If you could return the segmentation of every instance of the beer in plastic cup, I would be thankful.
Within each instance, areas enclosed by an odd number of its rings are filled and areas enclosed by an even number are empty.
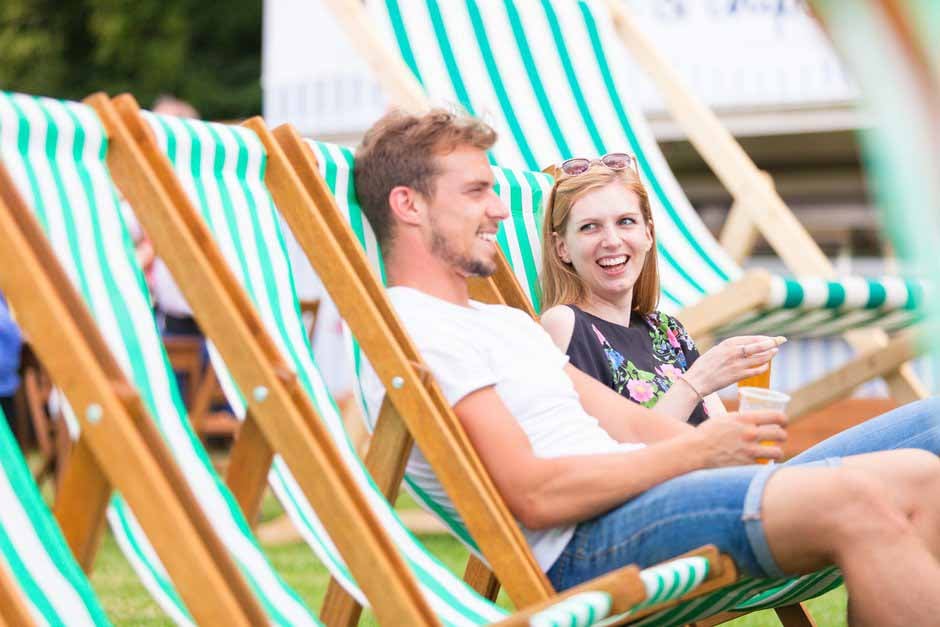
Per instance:
[[[739,411],[771,410],[785,412],[786,407],[790,400],[790,396],[781,392],[763,388],[745,386],[738,388],[739,398]],[[767,459],[757,458],[757,463],[765,464],[770,461]],[[759,444],[774,444],[771,442],[766,442],[763,441]]]

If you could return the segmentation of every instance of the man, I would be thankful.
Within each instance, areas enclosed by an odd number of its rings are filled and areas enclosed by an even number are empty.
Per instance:
[[[497,228],[509,213],[493,191],[493,176],[486,154],[496,134],[483,123],[434,110],[420,117],[391,112],[368,131],[356,156],[356,192],[383,248],[391,299],[539,561],[556,588],[563,589],[631,562],[646,566],[710,542],[719,545],[747,575],[768,576],[809,572],[834,563],[842,569],[849,591],[853,625],[937,625],[940,608],[940,431],[937,400],[911,405],[829,440],[785,465],[757,466],[757,458],[781,459],[784,416],[773,412],[738,413],[711,420],[696,428],[633,404],[571,366],[540,326],[518,310],[469,301],[467,278],[494,272]],[[419,451],[409,460],[409,475],[447,507],[451,506]],[[382,393],[373,375],[369,406],[379,408]],[[903,447],[926,450],[873,451]]]

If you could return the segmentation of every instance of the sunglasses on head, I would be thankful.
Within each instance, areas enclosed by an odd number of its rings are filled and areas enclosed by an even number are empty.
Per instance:
[[[598,159],[591,159],[583,157],[578,157],[567,159],[558,166],[561,172],[570,176],[576,176],[586,173],[596,162],[612,170],[618,171],[630,168],[637,172],[637,165],[635,157],[631,154],[620,152],[606,154]]]

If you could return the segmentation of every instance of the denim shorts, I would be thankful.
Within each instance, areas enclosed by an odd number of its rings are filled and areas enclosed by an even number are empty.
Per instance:
[[[720,551],[731,556],[740,571],[755,577],[783,577],[783,573],[772,557],[765,535],[761,515],[762,498],[767,481],[782,465],[752,465],[696,471],[662,483],[602,515],[578,524],[572,538],[547,573],[556,590],[563,590],[620,567],[633,564],[646,568],[707,544],[715,544]],[[799,466],[839,466],[842,458],[835,457],[806,463]]]
[[[578,524],[573,537],[547,573],[556,590],[562,590],[628,564],[647,567],[708,544],[713,544],[733,558],[739,570],[751,576],[784,576],[772,557],[761,520],[762,497],[768,480],[777,469],[794,466],[839,466],[844,456],[904,448],[922,449],[940,456],[940,398],[933,397],[901,407],[842,432],[812,447],[782,465],[744,466],[698,471],[664,482],[605,514]]]

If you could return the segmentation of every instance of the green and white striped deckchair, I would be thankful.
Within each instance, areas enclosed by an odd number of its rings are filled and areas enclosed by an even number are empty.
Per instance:
[[[793,338],[835,335],[858,327],[893,332],[918,321],[922,317],[920,284],[907,279],[837,278],[816,245],[788,215],[787,227],[799,232],[790,248],[804,246],[804,252],[784,251],[780,254],[791,264],[794,258],[812,259],[820,267],[813,273],[806,273],[807,261],[799,270],[800,278],[744,273],[703,224],[676,181],[625,81],[624,54],[605,2],[581,0],[465,0],[457,3],[434,0],[369,0],[369,9],[386,53],[369,56],[385,80],[398,75],[400,83],[419,82],[430,102],[459,107],[490,122],[500,135],[490,155],[495,164],[535,171],[573,156],[591,156],[624,150],[636,154],[642,179],[649,191],[656,228],[661,286],[661,309],[680,316],[694,336],[704,339],[748,333],[772,332]],[[359,25],[358,39],[368,39],[369,29]],[[345,24],[356,8],[347,6]],[[538,259],[534,249],[522,258]],[[407,69],[396,73],[394,63]],[[403,83],[402,92],[414,93]]]
[[[141,397],[216,533],[232,556],[273,623],[284,625],[312,625],[317,623],[295,592],[288,588],[268,562],[232,496],[218,478],[207,455],[191,429],[156,326],[142,273],[136,263],[133,245],[121,215],[119,198],[105,163],[109,141],[92,107],[81,104],[2,92],[0,96],[0,144],[4,165],[9,169],[21,193],[35,213],[66,272],[85,301],[116,360]],[[114,495],[107,516],[117,542],[149,592],[177,624],[190,624],[194,622],[130,509],[120,495]]]
[[[365,470],[347,436],[340,413],[324,385],[303,326],[285,242],[275,206],[265,182],[266,151],[258,136],[244,128],[142,113],[193,205],[203,218],[228,265],[262,319],[265,328],[328,429],[354,484],[367,496],[368,503],[416,579],[425,600],[442,623],[457,625],[485,624],[502,620],[509,614],[475,592],[431,555],[401,523],[392,507]],[[361,605],[370,603],[315,513],[315,504],[310,503],[282,458],[275,456],[268,481],[302,536],[346,591]],[[640,573],[652,604],[681,595],[701,583],[707,574],[707,561],[702,558],[687,558]],[[587,593],[571,598],[532,618],[534,624],[592,624],[610,613],[611,599],[607,593]],[[224,390],[237,415],[245,416],[245,400],[215,346],[209,350]]]
[[[52,625],[108,625],[109,621],[97,600],[89,582],[73,557],[51,513],[40,495],[20,450],[8,428],[4,414],[0,411],[0,504],[0,561],[12,575],[36,623]]]
[[[780,581],[744,579],[720,591],[694,599],[640,621],[644,625],[681,625],[726,611],[750,611],[788,605],[817,596],[842,584],[838,570],[830,568],[813,574]],[[378,276],[384,277],[382,256],[373,232],[357,201],[352,178],[353,156],[351,149],[319,142],[310,142],[325,180],[332,191],[339,207],[374,265]],[[509,207],[513,217],[503,222],[498,240],[501,244],[510,240],[507,231],[527,222],[517,217],[524,214],[538,216],[546,183],[544,175],[514,171],[494,166],[499,195]],[[421,505],[438,516],[456,537],[460,539],[479,557],[483,557],[455,510],[446,508],[434,499],[434,495],[421,488],[419,481],[406,476],[405,485]],[[363,362],[363,356],[357,343],[353,342],[353,358],[358,378]],[[378,411],[366,405],[364,394],[359,389],[358,397],[363,407],[363,415],[371,419]],[[525,277],[524,265],[514,264],[516,277]],[[507,258],[512,259],[515,251],[503,248]]]

